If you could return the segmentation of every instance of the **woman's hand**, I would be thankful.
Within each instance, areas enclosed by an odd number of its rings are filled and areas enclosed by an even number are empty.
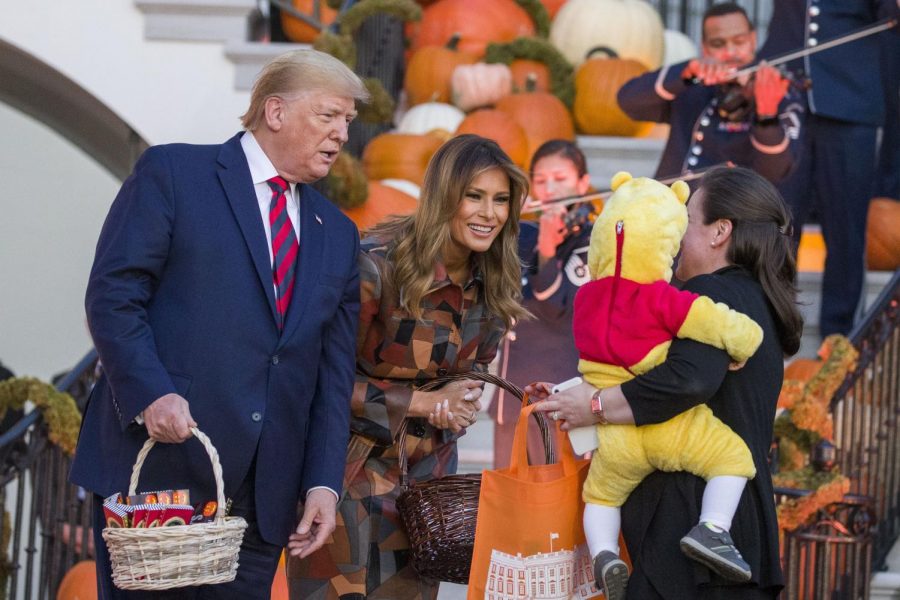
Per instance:
[[[440,389],[428,392],[417,391],[413,393],[413,398],[410,406],[409,417],[427,417],[431,425],[440,429],[450,429],[455,433],[475,423],[477,419],[477,414],[482,408],[480,401],[483,391],[483,382],[476,380],[465,379],[451,382]]]
[[[551,418],[560,422],[561,429],[565,431],[579,427],[596,424],[600,420],[591,412],[591,397],[598,388],[586,383],[582,383],[555,394],[550,394],[553,385],[545,382],[538,382],[526,386],[525,391],[534,398],[540,401],[536,403],[535,410],[546,413]]]

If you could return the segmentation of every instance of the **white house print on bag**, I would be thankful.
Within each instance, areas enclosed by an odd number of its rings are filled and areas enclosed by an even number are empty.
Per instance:
[[[563,550],[526,556],[519,554],[514,556],[494,549],[491,555],[491,561],[485,589],[485,600],[579,600],[597,597],[598,593],[594,586],[592,568],[589,552],[586,545],[582,543],[573,550]],[[558,534],[551,534],[551,551],[552,540],[558,538]]]

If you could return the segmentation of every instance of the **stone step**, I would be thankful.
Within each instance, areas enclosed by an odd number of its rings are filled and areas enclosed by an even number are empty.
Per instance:
[[[256,8],[258,0],[134,0],[135,5],[144,15],[144,35],[147,40],[203,41],[220,42],[228,40],[243,40],[247,38],[250,16]]]

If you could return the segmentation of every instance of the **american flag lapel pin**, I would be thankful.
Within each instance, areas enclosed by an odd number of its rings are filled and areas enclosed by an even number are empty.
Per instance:
[[[317,222],[321,225],[323,224],[322,220],[319,216],[319,215],[314,213],[315,218]]]

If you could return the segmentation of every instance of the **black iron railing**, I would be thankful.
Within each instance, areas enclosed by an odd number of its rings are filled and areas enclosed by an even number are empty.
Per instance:
[[[900,535],[900,427],[897,422],[900,415],[900,270],[898,270],[861,323],[855,328],[850,337],[860,354],[857,368],[850,373],[831,403],[838,463],[842,472],[852,479],[851,493],[871,497],[877,523],[874,545],[873,567],[880,569],[888,552]]]
[[[900,535],[900,388],[900,270],[897,270],[863,320],[849,336],[859,353],[858,367],[849,374],[831,402],[838,467],[851,481],[851,492],[840,502],[829,505],[819,511],[813,523],[784,533],[782,551],[787,585],[782,596],[783,600],[864,600],[868,598],[871,574],[883,567],[886,556]],[[777,488],[777,503],[809,492]]]
[[[7,549],[0,549],[0,560],[8,576],[5,585],[6,597],[43,600],[56,598],[56,591],[65,572],[78,561],[92,558],[92,545],[90,496],[66,481],[71,460],[48,440],[46,427],[38,410],[33,410],[0,435],[0,504],[9,520],[11,540]],[[60,390],[70,392],[82,410],[94,381],[97,356],[92,350],[55,386]]]

